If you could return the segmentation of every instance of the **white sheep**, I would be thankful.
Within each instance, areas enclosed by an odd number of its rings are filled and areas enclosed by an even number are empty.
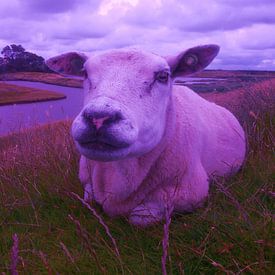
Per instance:
[[[164,57],[138,50],[128,49],[106,51],[89,57],[78,53],[69,53],[48,59],[47,65],[56,72],[71,75],[85,75],[84,86],[84,106],[73,122],[72,133],[76,145],[81,155],[79,176],[85,191],[85,200],[93,200],[102,205],[105,212],[112,216],[125,215],[134,225],[145,226],[163,219],[168,207],[181,212],[192,211],[201,204],[208,194],[210,180],[213,175],[226,176],[236,172],[243,163],[245,155],[245,140],[244,131],[235,117],[226,109],[205,100],[185,86],[173,86],[173,80],[178,76],[189,75],[206,67],[218,53],[219,47],[215,45],[205,45],[191,48],[174,57]]]

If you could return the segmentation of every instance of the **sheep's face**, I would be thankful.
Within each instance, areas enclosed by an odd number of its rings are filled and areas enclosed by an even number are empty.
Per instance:
[[[84,107],[73,123],[72,129],[72,133],[79,152],[88,158],[103,161],[107,161],[143,155],[153,149],[160,141],[164,133],[166,125],[166,112],[171,96],[171,74],[169,65],[165,59],[156,55],[134,51],[112,51],[89,58],[84,65],[85,74],[84,87]]]
[[[53,70],[69,74],[84,76],[84,107],[74,121],[72,127],[72,134],[77,147],[81,154],[90,159],[102,161],[112,161],[130,157],[140,156],[150,151],[159,144],[167,127],[166,123],[167,111],[171,102],[172,78],[181,75],[190,74],[202,69],[209,64],[218,52],[218,47],[214,45],[207,45],[189,49],[176,57],[166,58],[153,54],[135,50],[115,50],[95,55],[89,58],[77,53],[70,53],[49,59],[46,64]]]

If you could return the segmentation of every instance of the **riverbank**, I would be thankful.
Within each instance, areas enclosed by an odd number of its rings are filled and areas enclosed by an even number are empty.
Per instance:
[[[81,88],[82,86],[82,80],[77,78],[71,78],[62,76],[58,74],[52,73],[29,72],[28,72],[15,72],[17,73],[12,73],[0,74],[0,81],[19,81],[17,80],[25,81],[38,82],[62,86]]]
[[[0,85],[0,106],[7,105],[18,104],[29,103],[47,101],[65,99],[66,97],[64,94],[56,92],[39,89],[20,86],[3,82],[1,82]]]

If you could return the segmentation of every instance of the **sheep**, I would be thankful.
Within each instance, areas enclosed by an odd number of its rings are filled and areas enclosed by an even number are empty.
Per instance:
[[[219,52],[219,45],[201,45],[184,50],[176,56],[164,57],[137,49],[116,49],[94,54],[89,57],[82,53],[72,52],[60,55],[47,60],[48,67],[57,72],[68,75],[83,76],[84,98],[84,107],[72,123],[72,135],[78,150],[81,154],[79,176],[84,188],[84,199],[89,202],[96,201],[110,217],[125,215],[133,225],[148,226],[164,219],[168,207],[178,212],[192,212],[203,203],[208,194],[210,180],[215,176],[228,176],[237,172],[244,162],[246,145],[244,131],[235,117],[227,109],[207,101],[185,86],[172,85],[175,77],[190,75],[206,68]]]

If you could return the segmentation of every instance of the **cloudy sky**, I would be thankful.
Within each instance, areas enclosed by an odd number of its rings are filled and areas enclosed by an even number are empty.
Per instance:
[[[82,51],[87,53],[99,50],[132,46],[144,48],[163,55],[176,53],[189,47],[201,44],[213,43],[221,46],[221,51],[210,68],[227,69],[238,69],[275,70],[275,0],[121,0],[0,0],[0,48],[12,43],[21,44],[29,51],[39,54],[46,58],[61,53],[69,51]]]

